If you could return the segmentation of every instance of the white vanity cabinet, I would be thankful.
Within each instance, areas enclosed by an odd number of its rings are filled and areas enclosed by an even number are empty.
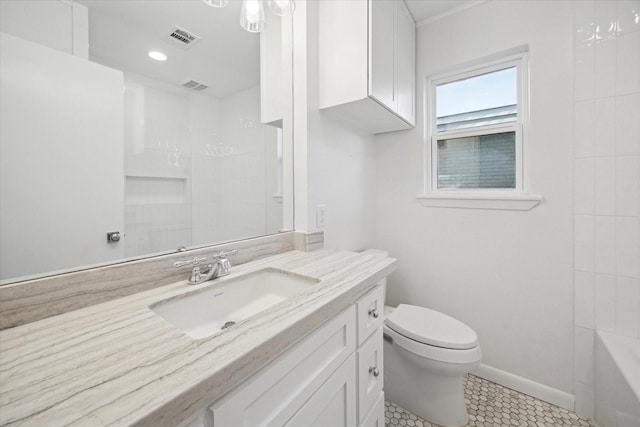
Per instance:
[[[214,403],[208,410],[208,419],[202,419],[200,414],[190,422],[207,427],[308,426],[331,427],[382,426],[384,422],[383,374],[382,351],[382,331],[384,287],[377,285],[340,314],[329,320],[293,347],[235,389]]]
[[[380,283],[356,302],[357,312],[357,320],[358,342],[359,346],[357,350],[358,404],[358,421],[361,426],[379,425],[384,425],[383,370],[383,333],[382,329],[384,314],[384,305],[385,287]]]
[[[330,109],[349,116],[374,134],[411,128],[415,123],[415,23],[403,0],[353,0],[349,1],[319,1],[319,108]]]

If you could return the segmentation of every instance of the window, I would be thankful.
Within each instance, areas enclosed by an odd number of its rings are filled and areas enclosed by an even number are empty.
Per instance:
[[[524,170],[524,150],[527,113],[527,57],[525,52],[496,61],[427,79],[428,103],[426,110],[429,133],[427,142],[428,172],[426,179],[427,194],[421,198],[442,199],[515,199],[522,200],[525,193]]]

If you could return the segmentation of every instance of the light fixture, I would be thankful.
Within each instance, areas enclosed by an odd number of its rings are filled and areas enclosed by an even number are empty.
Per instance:
[[[148,51],[148,56],[157,61],[165,61],[167,60],[167,56],[163,53],[158,51],[150,51],[149,53]]]
[[[268,0],[268,7],[270,11],[279,16],[287,16],[293,13],[295,9],[295,4],[294,0]]]
[[[263,30],[265,24],[264,9],[261,0],[243,0],[240,15],[240,25],[246,30],[250,32],[259,32]]]
[[[229,0],[203,0],[206,4],[212,7],[218,8],[222,8],[227,6],[229,2]]]
[[[264,29],[265,23],[263,0],[243,0],[240,15],[240,25],[246,30],[250,32],[260,32]],[[295,0],[268,0],[267,4],[270,11],[276,15],[281,16],[287,16],[292,14],[295,9]],[[225,7],[229,4],[229,0],[203,0],[204,3],[212,7],[219,8]]]

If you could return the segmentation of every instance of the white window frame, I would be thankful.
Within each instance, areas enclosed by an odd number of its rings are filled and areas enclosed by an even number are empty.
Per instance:
[[[528,140],[527,135],[529,111],[528,92],[528,55],[526,51],[522,51],[472,65],[449,72],[425,78],[425,130],[424,193],[417,196],[423,205],[431,207],[451,207],[518,210],[528,210],[540,203],[542,197],[528,194],[528,180],[526,174],[528,170],[526,145]],[[450,189],[437,189],[438,159],[437,144],[438,140],[497,134],[495,133],[515,132],[515,171],[516,183],[515,188],[493,189],[478,188]],[[513,122],[486,125],[465,129],[461,129],[438,132],[436,113],[436,88],[440,85],[514,67],[516,68],[517,90],[517,120]]]

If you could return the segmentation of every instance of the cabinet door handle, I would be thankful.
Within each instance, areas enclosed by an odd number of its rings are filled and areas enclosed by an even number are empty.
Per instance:
[[[367,314],[375,319],[376,319],[380,316],[379,315],[376,309],[370,309]]]
[[[380,374],[380,373],[377,367],[374,366],[369,368],[369,373],[373,375],[373,376],[377,378]]]

